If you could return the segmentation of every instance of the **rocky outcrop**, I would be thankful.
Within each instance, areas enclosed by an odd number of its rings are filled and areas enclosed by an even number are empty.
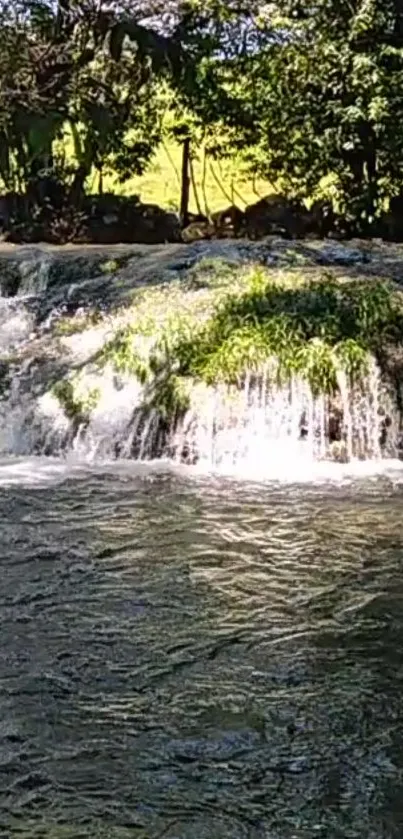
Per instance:
[[[136,195],[128,198],[108,194],[101,196],[88,196],[85,201],[84,210],[86,219],[74,241],[97,244],[140,243],[155,244],[180,241],[180,228],[177,216],[173,213],[167,212],[153,204],[143,204]]]
[[[153,204],[143,204],[137,196],[118,196],[111,194],[86,196],[77,208],[67,202],[64,206],[58,207],[46,204],[39,209],[30,206],[28,197],[8,194],[0,199],[0,228],[3,234],[3,239],[15,243],[28,243],[48,242],[54,244],[69,243],[107,245],[122,243],[133,244],[139,243],[148,244],[174,243],[181,241],[180,223],[176,214],[168,212]]]
[[[211,239],[214,237],[215,231],[213,224],[206,219],[200,218],[200,219],[192,221],[182,230],[182,241],[188,244],[193,242]]]
[[[304,236],[312,223],[311,215],[304,205],[298,199],[290,199],[280,194],[269,194],[254,204],[247,207],[244,214],[244,231],[249,238],[258,239],[268,235],[284,235],[290,238],[296,238]]]
[[[207,239],[231,239],[240,237],[244,232],[244,214],[236,205],[232,205],[222,210],[212,213],[209,219],[204,216],[191,216],[189,223],[182,231],[182,240],[187,243]]]
[[[123,196],[111,194],[80,196],[77,204],[73,203],[63,186],[57,183],[39,205],[30,191],[24,194],[10,192],[0,197],[0,239],[17,244],[42,242],[56,245],[68,243],[101,245],[187,243],[215,239],[248,239],[256,241],[272,235],[288,239],[350,239],[357,235],[357,230],[352,221],[336,213],[330,201],[325,199],[315,200],[308,208],[301,200],[276,193],[269,194],[242,210],[237,205],[231,205],[208,216],[189,214],[187,227],[182,229],[177,214],[165,210],[154,204],[142,203],[137,195]],[[389,207],[367,232],[367,236],[398,242],[403,240],[403,194],[390,199]]]
[[[385,240],[398,242],[403,241],[403,195],[399,195],[391,198],[389,204],[389,210],[382,215],[380,223],[380,233]]]
[[[379,326],[379,336],[398,334],[398,346],[382,343],[383,358],[372,359],[368,377],[363,372],[353,390],[346,376],[340,389],[318,402],[318,386],[333,369],[334,323],[343,342],[343,314],[361,311],[356,294],[376,311],[381,298],[372,281],[354,286],[357,275],[379,274],[377,258],[385,254],[391,259],[398,249],[374,244],[366,254],[358,242],[354,250],[342,243],[288,241],[272,237],[263,242],[218,239],[194,244],[101,246],[94,248],[4,247],[0,255],[0,287],[5,281],[8,298],[0,308],[3,342],[0,375],[2,440],[18,441],[18,451],[63,454],[76,444],[91,453],[95,445],[101,457],[172,457],[195,463],[205,444],[205,429],[212,429],[208,450],[220,459],[248,428],[255,429],[256,409],[265,393],[265,417],[276,416],[279,404],[291,406],[293,439],[286,433],[281,443],[269,422],[254,452],[268,463],[289,454],[290,443],[298,449],[303,445],[317,459],[349,460],[353,457],[397,456],[401,415],[402,347],[400,320],[388,317],[388,330]],[[284,335],[300,335],[293,358],[300,358],[297,370],[288,355],[289,341],[280,341],[277,352],[280,368],[291,375],[292,385],[278,383],[276,369],[265,363],[256,372],[255,363],[279,318],[283,318]],[[259,284],[267,266],[267,289],[256,296],[252,266],[258,265]],[[226,393],[220,385],[228,379],[228,358],[240,389]],[[200,341],[205,316],[212,318],[211,341]],[[240,321],[246,328],[231,345],[231,333]],[[336,268],[342,264],[342,281],[335,294]],[[233,295],[230,307],[217,311],[217,304]],[[186,426],[178,424],[189,409],[193,418]],[[281,280],[288,266],[291,270],[282,288]],[[305,265],[307,270],[305,287],[300,287]],[[154,345],[158,350],[158,368],[155,364]],[[236,458],[244,444],[232,451]],[[320,324],[314,312],[323,312]],[[326,271],[311,271],[326,264]],[[242,438],[248,446],[252,437]]]
[[[244,229],[245,215],[236,205],[231,205],[224,209],[224,210],[213,213],[211,217],[211,221],[217,238],[236,238],[242,235]]]

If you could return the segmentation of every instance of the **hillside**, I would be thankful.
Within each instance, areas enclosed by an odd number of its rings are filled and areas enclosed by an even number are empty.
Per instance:
[[[193,159],[194,178],[202,212],[212,212],[225,207],[230,203],[235,203],[243,209],[248,204],[253,203],[273,190],[273,186],[264,180],[258,179],[253,184],[250,174],[246,174],[236,160],[207,162],[203,187],[203,152]],[[167,142],[159,147],[146,172],[140,177],[135,176],[123,184],[119,184],[115,176],[107,175],[103,178],[103,190],[126,195],[138,194],[142,201],[157,204],[163,208],[177,210],[179,202],[181,161],[181,146],[172,142]],[[95,173],[88,186],[91,191],[98,191],[98,179]],[[197,213],[197,202],[192,188],[190,210]]]

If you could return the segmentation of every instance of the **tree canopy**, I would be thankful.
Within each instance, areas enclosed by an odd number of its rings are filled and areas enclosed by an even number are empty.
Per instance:
[[[392,197],[399,196],[403,187],[403,0],[190,0],[3,0],[0,6],[0,176],[8,190],[26,190],[50,175],[69,183],[71,201],[82,191],[91,168],[113,170],[121,179],[144,170],[167,125],[180,136],[189,135],[206,139],[211,154],[241,154],[251,171],[263,175],[293,195],[311,199],[327,190],[343,213],[353,219],[358,229],[368,230]],[[58,142],[68,129],[74,142],[74,161],[63,158]],[[171,121],[163,120],[170,111]]]

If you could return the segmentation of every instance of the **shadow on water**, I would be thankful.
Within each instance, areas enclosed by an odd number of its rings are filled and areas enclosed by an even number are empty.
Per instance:
[[[136,475],[128,470],[86,473],[40,486],[14,483],[0,488],[1,553],[0,628],[0,835],[24,837],[168,837],[172,839],[292,839],[358,837],[390,839],[402,836],[402,714],[403,660],[401,490],[384,481],[345,486],[263,487],[144,471]]]

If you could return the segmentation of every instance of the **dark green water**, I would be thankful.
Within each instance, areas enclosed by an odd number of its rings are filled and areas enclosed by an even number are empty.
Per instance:
[[[55,839],[87,837],[193,839],[398,839],[403,836],[403,487],[382,478],[343,485],[264,486],[143,471],[90,472],[35,482],[39,474],[33,463],[12,478],[0,468],[0,836]]]

